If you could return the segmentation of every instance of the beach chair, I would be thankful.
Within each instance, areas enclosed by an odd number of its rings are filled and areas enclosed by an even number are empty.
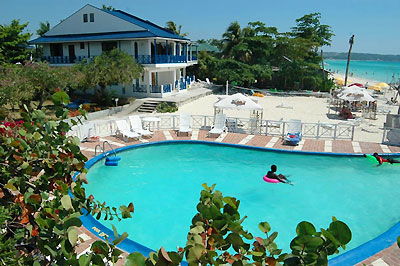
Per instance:
[[[137,115],[132,115],[134,116],[129,116],[129,120],[131,125],[131,131],[132,131],[140,135],[141,136],[152,136],[153,133],[152,132],[148,130],[143,128],[141,118]]]
[[[122,135],[124,141],[127,142],[129,138],[137,138],[137,140],[140,136],[139,134],[130,130],[129,125],[126,120],[116,120],[115,122],[117,126],[117,130],[116,133],[117,135],[120,134]]]
[[[293,120],[295,119],[288,121],[288,128],[286,137],[285,142],[286,144],[295,146],[298,145],[299,141],[301,140],[302,136],[301,131],[302,133],[302,127],[301,120]]]
[[[216,115],[214,124],[211,129],[208,133],[209,136],[214,135],[219,135],[223,133],[223,132],[227,130],[226,125],[226,115],[221,113]]]
[[[179,126],[178,135],[179,137],[181,132],[186,133],[188,134],[188,137],[191,132],[192,132],[192,128],[191,117],[189,114],[180,114]]]

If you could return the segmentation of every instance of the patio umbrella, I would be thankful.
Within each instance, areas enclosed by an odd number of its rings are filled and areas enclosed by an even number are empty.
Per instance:
[[[357,93],[348,93],[340,94],[338,97],[343,100],[345,100],[351,102],[374,102],[376,101],[369,93],[365,92],[359,92]]]
[[[339,96],[345,94],[363,94],[367,93],[367,94],[371,95],[372,92],[369,91],[363,88],[361,88],[357,86],[352,86],[350,87],[342,87],[344,88],[340,91]]]
[[[382,88],[378,86],[374,85],[376,86],[369,86],[368,89],[371,90],[381,91]]]
[[[381,83],[378,83],[374,86],[377,86],[383,88],[389,88],[389,85],[388,84],[384,82],[379,82]]]
[[[335,77],[335,81],[337,85],[344,85],[344,79],[340,77]]]
[[[359,83],[352,83],[352,84],[347,87],[349,87],[353,86],[364,87],[364,85]]]

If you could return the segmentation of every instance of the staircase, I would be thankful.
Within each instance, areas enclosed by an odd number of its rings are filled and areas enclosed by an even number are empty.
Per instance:
[[[154,113],[157,107],[160,102],[154,101],[146,101],[139,107],[138,112],[145,113]]]

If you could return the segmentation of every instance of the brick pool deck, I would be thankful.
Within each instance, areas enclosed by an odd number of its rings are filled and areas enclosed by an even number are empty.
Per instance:
[[[100,138],[98,142],[86,142],[81,144],[82,153],[90,159],[94,157],[95,151],[95,146],[104,142],[102,141],[108,141],[114,149],[129,145],[137,144],[147,142],[155,142],[169,140],[193,140],[212,141],[224,143],[237,144],[285,150],[292,150],[316,152],[337,153],[372,153],[376,152],[384,154],[387,153],[400,153],[400,147],[383,145],[383,144],[343,140],[327,140],[303,139],[298,146],[290,146],[284,145],[284,139],[280,137],[276,137],[256,135],[249,135],[237,133],[226,133],[213,137],[207,137],[208,131],[200,130],[194,130],[190,136],[177,136],[177,132],[173,130],[168,130],[164,131],[156,131],[150,139],[131,140],[126,143],[120,138],[111,136]],[[387,265],[400,266],[400,248],[395,244],[390,247],[355,265],[360,266],[365,265],[380,266],[385,266]],[[81,243],[77,248],[78,255],[88,250],[90,245],[99,238],[82,227],[80,232],[82,237],[87,240]],[[116,265],[123,265],[123,259]]]

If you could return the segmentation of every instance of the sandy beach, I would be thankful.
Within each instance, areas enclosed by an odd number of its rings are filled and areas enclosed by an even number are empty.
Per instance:
[[[332,109],[328,115],[329,98],[323,98],[300,96],[267,96],[263,97],[250,97],[256,100],[263,108],[263,119],[268,120],[278,120],[282,119],[285,121],[292,119],[299,119],[303,122],[312,123],[322,122],[333,123],[345,122]],[[361,141],[381,143],[383,134],[383,125],[386,119],[386,115],[382,111],[393,113],[397,113],[398,108],[398,104],[394,105],[387,104],[388,99],[395,96],[396,91],[390,90],[383,90],[383,94],[373,94],[377,101],[377,107],[380,112],[378,112],[375,119],[365,119],[360,125],[356,127],[354,141]],[[214,105],[218,100],[219,95],[210,95],[181,106],[176,113],[186,113],[194,115],[214,115]],[[230,110],[224,110],[228,117],[249,118],[250,114],[246,111]],[[357,82],[357,83],[374,85],[378,82],[355,77],[349,77],[352,83]],[[355,113],[356,118],[361,116],[361,113]]]

